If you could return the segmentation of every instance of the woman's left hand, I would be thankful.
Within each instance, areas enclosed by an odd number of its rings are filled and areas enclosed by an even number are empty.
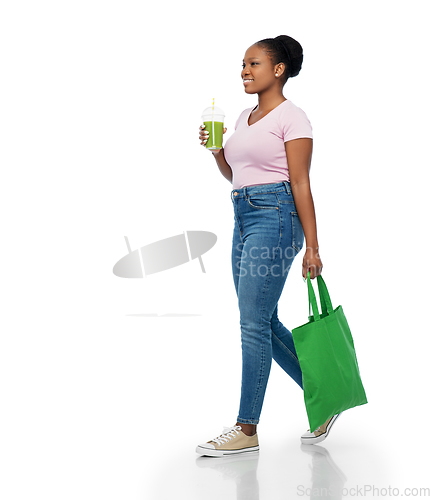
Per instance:
[[[319,255],[319,249],[315,248],[307,247],[303,260],[302,270],[302,274],[305,280],[307,277],[307,273],[310,272],[310,278],[313,279],[322,273],[323,265]]]

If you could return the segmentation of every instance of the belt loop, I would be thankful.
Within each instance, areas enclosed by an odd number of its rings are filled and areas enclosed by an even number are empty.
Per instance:
[[[244,189],[244,198],[247,198],[247,186],[246,186],[242,189]]]
[[[291,190],[289,189],[288,182],[286,181],[282,181],[285,187],[287,194],[291,194]]]

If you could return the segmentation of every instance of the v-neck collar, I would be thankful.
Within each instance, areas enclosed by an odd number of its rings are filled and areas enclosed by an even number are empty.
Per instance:
[[[249,119],[252,113],[258,106],[257,104],[254,108],[252,108],[247,117],[246,122],[247,127],[251,127],[264,119],[274,111],[282,105],[287,102],[291,102],[287,99],[286,100],[282,102],[274,108],[261,118],[252,124],[250,126],[249,121]]]

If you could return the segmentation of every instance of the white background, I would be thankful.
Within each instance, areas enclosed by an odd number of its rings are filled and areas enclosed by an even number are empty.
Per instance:
[[[324,444],[353,487],[362,484],[398,487],[430,487],[424,451],[429,430],[429,324],[428,320],[429,220],[429,18],[427,2],[341,1],[206,2],[71,1],[17,1],[3,1],[0,11],[1,262],[0,441],[2,499],[22,499],[32,497],[98,499],[236,498],[234,484],[221,475],[195,466],[195,446],[221,433],[223,425],[234,425],[238,407],[240,376],[239,318],[230,267],[233,218],[229,184],[219,173],[211,154],[198,145],[199,114],[214,101],[225,110],[228,138],[242,109],[256,105],[256,96],[245,95],[239,74],[245,49],[260,39],[286,33],[301,42],[304,52],[303,70],[285,86],[285,96],[306,112],[314,128],[314,149],[311,178],[325,278],[334,305],[342,304],[351,328],[369,404],[345,413]],[[308,457],[299,451],[299,437],[308,427],[301,393],[274,362],[259,428],[261,451],[258,472],[261,498],[294,498],[298,484],[311,485]],[[215,232],[218,244],[204,256],[205,275],[196,261],[139,281],[114,277],[112,267],[127,251],[125,234],[133,249],[189,229]],[[301,277],[302,251],[291,271],[279,305],[281,321],[290,329],[307,321],[307,291]]]

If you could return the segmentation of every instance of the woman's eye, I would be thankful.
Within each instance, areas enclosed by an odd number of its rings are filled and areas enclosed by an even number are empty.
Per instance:
[[[256,62],[251,62],[250,64],[251,66],[260,64]],[[245,68],[246,66],[246,65],[244,62],[242,65],[243,70]]]

